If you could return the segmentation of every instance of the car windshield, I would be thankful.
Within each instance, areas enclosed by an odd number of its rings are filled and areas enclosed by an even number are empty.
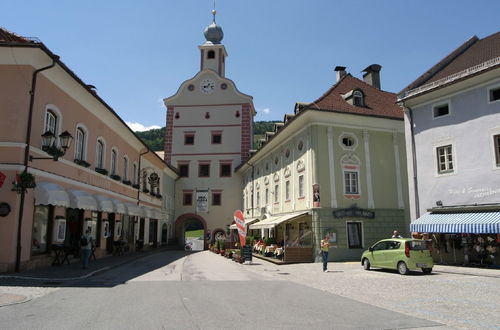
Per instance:
[[[408,241],[408,243],[410,250],[428,250],[427,243],[426,241]]]

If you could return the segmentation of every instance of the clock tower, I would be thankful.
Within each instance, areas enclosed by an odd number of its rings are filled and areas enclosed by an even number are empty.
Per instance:
[[[194,239],[191,246],[196,250],[207,246],[216,237],[225,233],[228,226],[232,223],[234,211],[242,208],[242,180],[233,170],[248,159],[252,141],[252,126],[255,113],[252,97],[240,92],[233,81],[225,77],[225,60],[228,55],[225,48],[221,43],[223,36],[222,28],[216,24],[215,17],[216,13],[213,9],[213,21],[204,31],[205,41],[200,47],[200,70],[194,77],[183,82],[176,93],[163,100],[167,109],[165,145],[165,162],[179,169],[180,179],[176,181],[175,204],[175,231],[180,243],[187,243],[192,240],[184,233],[196,230],[203,229],[205,233],[201,243]]]

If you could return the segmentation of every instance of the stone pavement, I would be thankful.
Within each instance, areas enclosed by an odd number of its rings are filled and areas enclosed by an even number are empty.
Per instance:
[[[166,251],[171,248],[160,248],[152,250],[132,253],[121,256],[111,256],[100,258],[90,263],[88,269],[82,269],[80,262],[74,262],[69,265],[51,266],[19,273],[10,273],[0,275],[0,307],[13,304],[22,303],[30,300],[35,297],[45,294],[51,290],[56,290],[57,288],[50,287],[51,282],[56,283],[87,278],[99,273],[149,255]],[[500,278],[500,269],[469,267],[442,265],[435,265],[433,271],[435,272],[459,274],[473,276],[493,277]],[[311,273],[311,276],[315,275],[321,264],[317,263],[310,263],[308,264],[280,265],[291,271],[301,273]],[[361,267],[360,262],[329,262],[329,269],[344,269],[342,265],[357,264]],[[279,268],[280,266],[257,259],[253,260],[258,262],[266,269],[253,269],[258,272],[263,271],[269,271],[274,267]],[[19,289],[23,286],[23,290]]]
[[[130,253],[120,256],[109,256],[103,257],[89,263],[88,269],[83,269],[81,263],[78,259],[69,264],[57,266],[49,266],[17,273],[10,273],[0,274],[0,307],[15,304],[26,302],[34,298],[45,294],[58,288],[50,288],[50,284],[87,278],[99,273],[124,264],[149,255],[166,251],[172,248],[159,248],[152,250]]]

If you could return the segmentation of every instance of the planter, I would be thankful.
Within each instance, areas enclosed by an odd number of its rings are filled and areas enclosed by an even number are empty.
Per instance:
[[[121,180],[121,177],[119,175],[113,174],[109,176],[111,177],[109,178],[113,178],[112,179],[117,181]]]
[[[132,188],[139,189],[140,188],[139,184],[132,184]]]
[[[90,163],[89,163],[84,160],[78,159],[74,159],[74,163],[81,166],[86,168],[90,166]]]
[[[107,173],[109,172],[105,169],[101,168],[95,168],[95,171],[100,174],[105,175],[109,174]]]
[[[126,185],[131,185],[131,181],[127,180],[123,180],[122,183]]]

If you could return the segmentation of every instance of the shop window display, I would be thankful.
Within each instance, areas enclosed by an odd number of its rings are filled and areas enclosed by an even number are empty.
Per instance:
[[[43,253],[47,252],[48,231],[49,217],[49,206],[38,205],[35,207],[35,211],[34,222],[32,232],[32,250],[34,254]]]

